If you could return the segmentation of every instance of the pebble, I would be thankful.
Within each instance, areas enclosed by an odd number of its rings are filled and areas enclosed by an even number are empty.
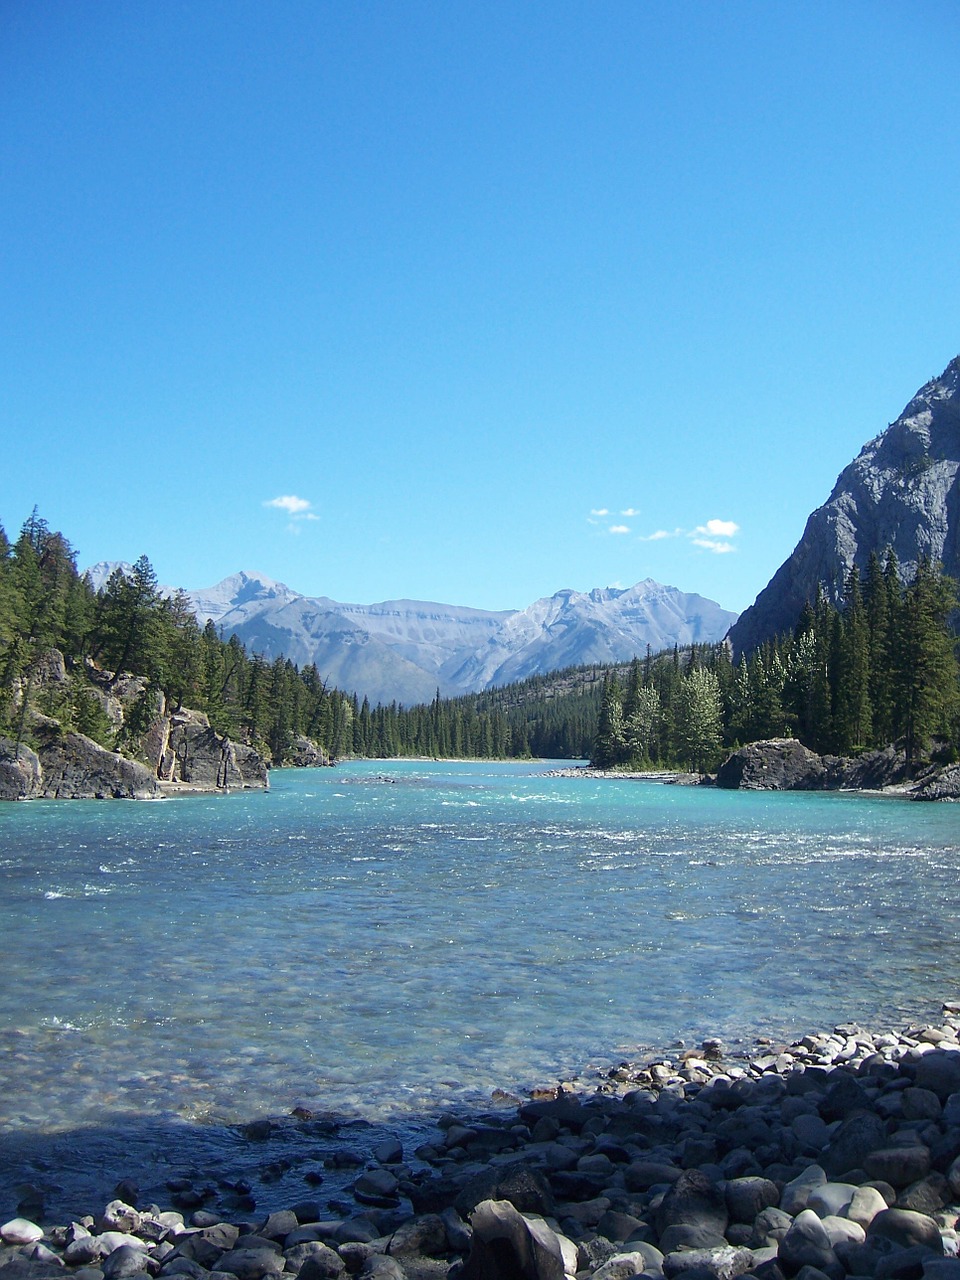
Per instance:
[[[193,1212],[187,1228],[182,1214],[140,1204],[135,1182],[124,1180],[98,1214],[48,1229],[22,1215],[0,1226],[0,1272],[12,1280],[146,1280],[157,1275],[202,1280],[345,1280],[349,1274],[372,1280],[494,1280],[494,1276],[535,1280],[623,1280],[640,1274],[654,1280],[960,1280],[960,1003],[953,1003],[938,1023],[874,1035],[850,1023],[785,1046],[771,1042],[736,1056],[716,1038],[671,1060],[617,1065],[591,1094],[566,1087],[538,1090],[512,1114],[443,1116],[435,1137],[406,1161],[400,1141],[382,1141],[371,1151],[372,1163],[352,1148],[338,1148],[326,1164],[353,1177],[353,1208],[347,1200],[297,1201],[286,1210],[231,1221],[202,1175],[171,1179],[168,1188],[176,1204]],[[222,1202],[253,1216],[251,1182],[223,1183]],[[256,1141],[274,1132],[270,1121],[245,1131]]]

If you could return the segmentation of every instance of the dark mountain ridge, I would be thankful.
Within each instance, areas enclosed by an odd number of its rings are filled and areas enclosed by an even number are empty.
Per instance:
[[[905,578],[911,578],[921,557],[940,564],[947,575],[960,578],[960,355],[919,390],[900,415],[884,432],[868,443],[840,475],[828,500],[809,516],[802,537],[793,552],[728,633],[735,655],[752,652],[764,641],[793,628],[806,601],[814,601],[819,588],[834,604],[841,599],[845,581],[854,564],[863,573],[873,552],[883,557],[889,547],[895,552]]]

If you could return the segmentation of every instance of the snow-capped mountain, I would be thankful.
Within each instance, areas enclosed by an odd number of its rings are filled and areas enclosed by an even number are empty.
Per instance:
[[[201,625],[209,619],[227,636],[235,634],[248,648],[270,659],[283,655],[301,666],[313,662],[327,683],[369,698],[372,703],[395,701],[408,705],[431,700],[438,688],[445,696],[476,691],[571,665],[622,661],[670,646],[720,641],[737,616],[710,600],[648,579],[626,589],[562,590],[519,611],[490,611],[422,601],[397,600],[368,605],[344,604],[325,597],[308,597],[261,574],[240,571],[211,587],[187,592]],[[88,571],[95,586],[101,587],[119,562],[102,562]]]

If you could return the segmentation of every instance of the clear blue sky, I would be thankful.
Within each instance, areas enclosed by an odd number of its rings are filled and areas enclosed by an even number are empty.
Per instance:
[[[796,543],[808,512],[826,498],[840,470],[960,348],[960,8],[954,0],[848,3],[431,0],[162,0],[5,0],[0,9],[0,520],[12,537],[33,506],[73,541],[81,564],[149,555],[162,581],[197,588],[246,567],[308,592],[361,603],[402,596],[497,608],[521,607],[553,591],[654,578],[744,609]]]

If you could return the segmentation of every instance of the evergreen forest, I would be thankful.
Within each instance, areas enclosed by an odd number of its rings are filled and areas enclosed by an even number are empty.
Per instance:
[[[71,544],[34,511],[12,544],[0,526],[0,736],[29,745],[35,715],[46,715],[112,749],[135,756],[139,739],[159,712],[188,708],[205,713],[217,732],[253,746],[275,767],[296,761],[301,740],[310,739],[330,761],[345,757],[548,758],[587,759],[604,768],[683,768],[709,772],[733,746],[770,737],[795,736],[816,752],[847,755],[898,741],[912,762],[938,743],[941,754],[955,750],[960,734],[960,689],[956,638],[948,623],[957,601],[953,583],[924,561],[906,584],[894,557],[872,558],[863,580],[852,570],[839,605],[821,597],[805,606],[792,635],[769,642],[734,666],[725,643],[647,655],[626,666],[570,668],[492,690],[413,707],[376,705],[328,686],[314,664],[299,668],[285,657],[269,661],[196,619],[184,593],[163,594],[146,555],[128,571],[116,570],[98,593],[79,571]],[[108,714],[110,692],[133,686],[122,724]],[[51,651],[62,653],[68,679],[51,683],[44,675]]]
[[[605,679],[591,762],[603,768],[677,767],[704,772],[714,769],[730,750],[745,743],[792,736],[820,755],[851,756],[895,743],[903,749],[909,769],[936,743],[940,758],[955,759],[960,732],[960,676],[956,636],[949,623],[957,602],[955,584],[922,559],[910,581],[904,584],[896,558],[890,551],[883,562],[872,554],[863,582],[856,567],[849,573],[840,604],[830,603],[823,594],[804,606],[793,633],[769,642],[734,665],[727,645],[700,646],[634,662],[626,672],[611,672]]]

